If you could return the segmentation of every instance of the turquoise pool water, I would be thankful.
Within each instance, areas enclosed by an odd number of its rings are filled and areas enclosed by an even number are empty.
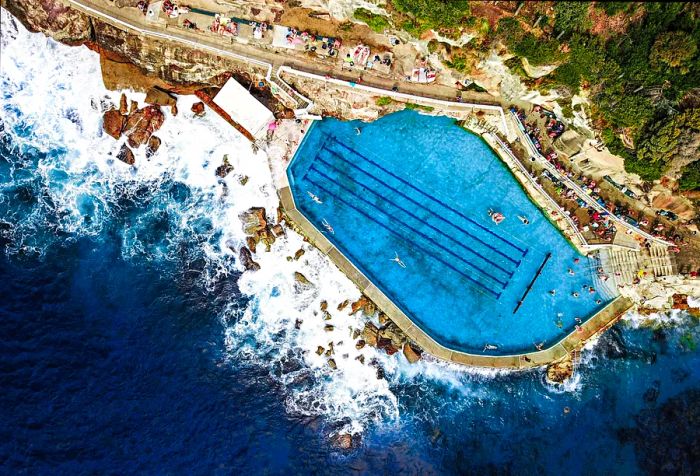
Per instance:
[[[535,350],[535,344],[551,345],[575,329],[576,318],[587,319],[615,296],[595,278],[595,263],[579,254],[530,200],[502,162],[481,138],[459,127],[450,118],[425,116],[406,110],[368,124],[325,119],[312,127],[287,171],[297,207],[342,252],[423,330],[445,346],[461,351],[496,355]],[[497,225],[488,216],[489,209],[505,214],[506,219]],[[514,312],[533,278],[534,283],[518,310]],[[517,217],[524,216],[531,222],[525,226]],[[392,260],[398,255],[405,267]]]

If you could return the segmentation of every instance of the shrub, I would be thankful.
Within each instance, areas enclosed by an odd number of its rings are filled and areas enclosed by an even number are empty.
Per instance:
[[[378,33],[381,33],[390,27],[391,25],[387,17],[382,15],[376,14],[364,8],[359,8],[354,11],[353,15],[356,19],[365,23],[369,26],[369,28]]]
[[[700,160],[696,160],[682,169],[682,175],[680,179],[679,184],[681,190],[700,190]]]
[[[377,106],[383,107],[393,103],[393,99],[387,96],[383,96],[376,99],[375,102]]]

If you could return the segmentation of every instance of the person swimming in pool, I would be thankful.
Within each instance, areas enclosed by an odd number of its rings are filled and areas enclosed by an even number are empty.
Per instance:
[[[529,225],[530,222],[528,218],[524,216],[517,216],[524,225]]]
[[[389,261],[397,262],[396,263],[403,268],[407,268],[406,267],[405,263],[401,260],[397,252],[395,252],[395,257]]]
[[[326,230],[332,234],[335,234],[334,231],[333,227],[329,224],[325,218],[322,219],[322,224],[326,229]]]
[[[309,191],[307,193],[314,202],[318,204],[322,204],[323,203],[320,198],[316,195]]]
[[[356,135],[359,135],[357,136],[361,135],[361,129],[358,127],[355,128]]]

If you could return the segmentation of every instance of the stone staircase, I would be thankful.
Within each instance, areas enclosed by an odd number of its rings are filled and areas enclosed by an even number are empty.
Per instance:
[[[659,244],[654,244],[648,248],[643,247],[638,251],[629,250],[618,248],[601,250],[598,254],[597,258],[605,272],[610,278],[608,282],[612,281],[616,285],[629,285],[639,276],[639,272],[642,271],[655,277],[669,276],[677,273],[677,268],[674,256],[669,252],[667,247]]]
[[[279,72],[282,65],[274,64],[269,82],[273,88],[273,94],[280,96],[283,103],[297,111],[303,110],[307,113],[313,104],[313,103],[297,92],[279,76]]]

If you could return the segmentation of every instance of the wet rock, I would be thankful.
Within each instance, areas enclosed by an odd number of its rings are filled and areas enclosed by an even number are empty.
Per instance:
[[[140,109],[129,115],[125,127],[125,131],[127,135],[130,147],[138,147],[145,144],[154,132],[156,132],[162,125],[164,121],[164,115],[158,106],[151,105],[144,108]]]
[[[284,233],[284,231],[281,225],[277,224],[272,227],[272,232],[275,237],[279,237],[283,235]]]
[[[218,166],[215,171],[216,176],[223,178],[227,176],[233,170],[233,166],[229,162],[227,153],[225,154],[222,161],[222,165]]]
[[[403,352],[404,356],[409,363],[413,364],[417,362],[421,359],[421,354],[419,350],[415,347],[408,343],[405,343],[403,347]]]
[[[138,109],[138,102],[131,99],[129,109],[129,114],[131,114],[137,111]]]
[[[328,324],[324,326],[324,331],[328,332],[332,332],[334,330],[334,326],[332,324]]]
[[[243,186],[244,186],[248,183],[249,179],[249,176],[245,175],[246,176],[241,176],[239,179],[239,184]]]
[[[574,368],[572,354],[568,354],[564,358],[547,366],[546,375],[547,380],[551,383],[562,383],[569,379],[573,374]]]
[[[323,311],[323,319],[326,320],[331,320],[332,318],[331,314],[327,311]]]
[[[321,301],[320,306],[321,311],[327,311],[328,306],[328,302],[326,300],[322,300],[324,301]]]
[[[109,135],[118,140],[124,128],[126,121],[126,116],[121,115],[119,111],[115,109],[107,110],[103,115],[103,130]]]
[[[297,250],[294,255],[294,260],[296,261],[300,259],[305,253],[305,251],[302,247],[301,249]]]
[[[162,142],[160,138],[154,135],[152,135],[149,139],[147,143],[146,153],[146,157],[149,158],[153,156],[157,152],[160,147]]]
[[[362,364],[366,363],[365,362],[365,357],[364,355],[360,355],[356,357],[356,361],[357,360]]]
[[[284,212],[281,205],[277,207],[276,215],[277,221],[277,223],[282,223],[284,220]]]
[[[378,330],[376,326],[371,322],[367,322],[364,327],[361,334],[362,338],[368,346],[376,347],[378,343],[379,336],[378,335]]]
[[[398,350],[394,345],[390,339],[382,338],[381,337],[378,339],[377,348],[378,348],[385,351],[388,355],[392,355],[399,351]]]
[[[260,265],[252,259],[252,255],[249,249],[245,246],[240,249],[239,256],[240,261],[244,268],[249,271],[256,271],[260,269]]]
[[[133,153],[131,149],[125,144],[123,144],[120,150],[117,155],[117,159],[130,165],[133,165],[135,162],[135,158]]]
[[[178,112],[178,109],[176,104],[173,104],[171,107],[170,105],[171,113],[173,116],[177,116]]]
[[[266,251],[270,251],[271,247],[274,243],[276,239],[274,235],[269,227],[268,227],[261,231],[257,233],[260,240],[266,247]]]
[[[385,373],[383,368],[379,367],[376,372],[376,378],[380,380],[385,378]]]
[[[333,442],[334,446],[345,450],[353,448],[353,436],[347,433],[343,433],[345,434],[340,434],[333,438]]]
[[[248,247],[252,253],[255,253],[256,251],[257,242],[254,237],[250,236],[249,235],[246,239],[246,243]]]
[[[385,325],[391,322],[386,314],[382,312],[380,312],[378,316],[378,320],[380,324],[381,325]]]
[[[243,223],[244,232],[249,235],[255,235],[267,227],[267,223],[265,213],[265,209],[260,207],[254,207],[243,213],[240,217]]]
[[[200,117],[204,116],[205,114],[205,107],[204,103],[200,101],[201,102],[197,102],[192,105],[191,110],[194,114],[195,116]]]
[[[673,309],[688,310],[690,306],[688,304],[688,294],[674,294],[672,297],[673,301],[672,306]]]
[[[123,115],[125,115],[129,112],[128,108],[128,104],[126,95],[123,92],[120,97],[119,113]]]
[[[339,304],[337,308],[338,311],[341,311],[345,309],[349,304],[349,300],[345,300]],[[299,250],[302,251],[304,250]]]
[[[364,340],[361,339],[357,341],[355,345],[356,349],[359,350],[365,347],[366,344]]]
[[[332,358],[328,360],[328,364],[330,368],[334,370],[337,369],[337,365],[334,359],[332,359]]]
[[[653,382],[652,386],[645,391],[643,395],[643,398],[646,403],[651,404],[656,403],[660,393],[660,381],[657,380]]]
[[[316,354],[320,356],[321,355],[325,352],[325,348],[322,346],[318,346],[316,352]]]
[[[378,334],[381,339],[385,339],[391,341],[393,347],[400,349],[406,341],[406,338],[402,331],[395,324],[391,323],[390,324],[380,329]]]
[[[303,274],[299,272],[295,272],[294,274],[294,278],[296,282],[301,284],[304,285],[311,285],[311,283]]]
[[[361,310],[363,314],[367,316],[371,316],[375,314],[376,310],[376,306],[370,299],[363,295],[358,301],[354,302],[351,306],[351,314],[355,314],[356,312]]]
[[[169,106],[171,107],[177,104],[177,99],[166,91],[160,88],[156,87],[152,87],[147,91],[146,95],[145,102],[152,105]]]
[[[353,340],[358,338],[361,334],[362,331],[358,329],[353,329],[352,332],[352,338]]]
[[[303,322],[301,319],[296,319],[295,322],[295,329],[299,330],[300,329]]]

